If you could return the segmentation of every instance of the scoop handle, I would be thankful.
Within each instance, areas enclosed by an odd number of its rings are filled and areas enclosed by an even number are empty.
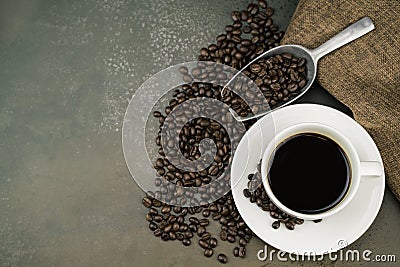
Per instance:
[[[373,30],[375,27],[372,21],[369,17],[365,17],[351,25],[342,31],[320,46],[313,50],[311,50],[311,54],[316,62],[322,57],[329,53],[346,44],[351,42]]]

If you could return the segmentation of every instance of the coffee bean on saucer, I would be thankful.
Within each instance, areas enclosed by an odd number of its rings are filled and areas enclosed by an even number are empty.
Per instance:
[[[299,218],[296,218],[294,219],[295,223],[299,225],[304,223],[304,220]]]
[[[295,224],[291,221],[289,221],[285,223],[286,228],[290,230],[294,230],[295,228]]]
[[[274,229],[278,229],[280,226],[280,222],[279,221],[275,221],[272,223],[272,226]]]
[[[251,194],[248,188],[245,188],[243,191],[243,195],[247,198],[248,198],[252,195]]]

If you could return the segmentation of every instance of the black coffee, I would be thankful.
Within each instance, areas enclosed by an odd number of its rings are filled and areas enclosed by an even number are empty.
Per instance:
[[[314,214],[323,212],[331,208],[340,202],[348,190],[350,178],[350,169],[349,164],[344,152],[338,144],[332,140],[322,135],[313,133],[304,133],[295,135],[285,140],[276,148],[268,178],[272,191],[278,200],[284,205],[292,210],[306,214]]]

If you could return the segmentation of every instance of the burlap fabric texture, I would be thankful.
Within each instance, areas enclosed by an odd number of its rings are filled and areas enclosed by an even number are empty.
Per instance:
[[[370,17],[374,23],[375,30],[355,41],[333,52],[320,60],[317,79],[321,85],[341,101],[352,109],[356,120],[368,131],[376,143],[383,158],[387,183],[394,194],[400,201],[400,0],[381,0],[373,1],[367,0],[349,1],[327,0],[300,0],[299,4],[285,35],[283,43],[290,44],[299,44],[309,48],[315,48],[320,45],[351,24],[366,16]]]

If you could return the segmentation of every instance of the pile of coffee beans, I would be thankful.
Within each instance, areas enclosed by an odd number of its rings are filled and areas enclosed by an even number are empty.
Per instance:
[[[218,63],[229,65],[234,68],[241,69],[249,62],[264,52],[278,45],[284,33],[278,30],[278,26],[274,24],[271,18],[274,12],[272,8],[267,6],[266,2],[261,0],[258,5],[252,3],[248,5],[247,10],[237,11],[232,11],[231,16],[233,23],[225,27],[225,33],[221,34],[216,37],[217,42],[201,49],[198,59],[202,61],[214,61]]]
[[[232,24],[225,26],[225,33],[217,36],[216,43],[200,49],[198,68],[189,70],[183,66],[180,70],[185,84],[175,91],[164,112],[156,111],[152,114],[159,120],[160,129],[155,142],[159,147],[158,156],[153,165],[159,176],[153,180],[158,190],[146,193],[141,203],[148,209],[146,217],[153,235],[165,241],[181,242],[185,247],[197,242],[205,257],[215,257],[221,263],[228,263],[228,257],[223,253],[214,256],[214,251],[220,242],[227,242],[235,244],[231,254],[235,257],[243,258],[246,254],[246,246],[251,240],[253,233],[241,217],[234,203],[231,191],[209,205],[210,195],[224,192],[230,181],[229,172],[233,147],[225,128],[215,120],[206,117],[194,119],[186,123],[179,134],[179,147],[184,157],[190,160],[197,160],[201,154],[200,141],[205,138],[213,139],[217,149],[214,161],[207,169],[198,172],[182,171],[175,167],[166,156],[162,144],[162,127],[168,122],[169,114],[187,101],[199,97],[206,97],[216,99],[230,106],[242,117],[252,112],[241,97],[227,89],[221,97],[222,87],[211,84],[216,80],[227,80],[231,78],[223,72],[223,68],[207,71],[208,65],[206,61],[221,63],[240,70],[252,60],[264,52],[278,45],[284,34],[271,19],[274,11],[264,0],[256,2],[249,4],[246,10],[231,12]],[[305,85],[305,61],[285,54],[268,59],[263,59],[252,65],[245,72],[261,89],[264,96],[271,106],[286,101]],[[288,229],[294,228],[294,224],[299,224],[300,220],[290,217],[285,217],[267,201],[265,192],[260,187],[253,192],[247,191],[250,200],[269,212],[274,212],[278,226],[283,221]],[[176,186],[198,188],[199,197],[195,197],[189,193],[182,194]],[[208,185],[227,169],[227,175],[221,179],[217,186],[205,191],[201,187]],[[211,223],[219,225],[219,234],[213,236],[208,229]],[[229,123],[234,119],[229,113],[220,115],[220,121]],[[245,121],[245,127],[249,128],[255,121]],[[236,132],[235,138],[240,139],[245,132]],[[180,114],[175,120],[184,119],[185,114]],[[182,207],[190,201],[191,207]],[[177,130],[172,125],[170,131]],[[216,115],[215,111],[209,111]]]
[[[237,243],[233,250],[232,254],[236,257],[245,257],[246,253],[246,246],[250,241],[253,234],[241,217],[234,203],[232,195],[233,194],[229,193],[212,204],[195,207],[182,207],[169,205],[161,202],[149,194],[144,198],[142,202],[145,207],[149,209],[145,219],[149,222],[149,229],[153,232],[154,236],[159,237],[164,241],[179,241],[185,246],[191,245],[195,236],[198,237],[198,246],[203,249],[204,256],[208,257],[212,257],[219,242],[224,241],[231,243]],[[210,218],[220,225],[219,239],[211,234],[207,229],[210,224]],[[226,263],[228,259],[225,254],[219,254],[217,258],[222,263]]]
[[[251,78],[260,89],[271,107],[276,105],[281,102],[285,102],[298,95],[300,90],[306,85],[307,81],[306,60],[303,58],[299,58],[287,53],[283,53],[267,58],[261,58],[249,66],[249,68],[244,71],[244,74]]]

